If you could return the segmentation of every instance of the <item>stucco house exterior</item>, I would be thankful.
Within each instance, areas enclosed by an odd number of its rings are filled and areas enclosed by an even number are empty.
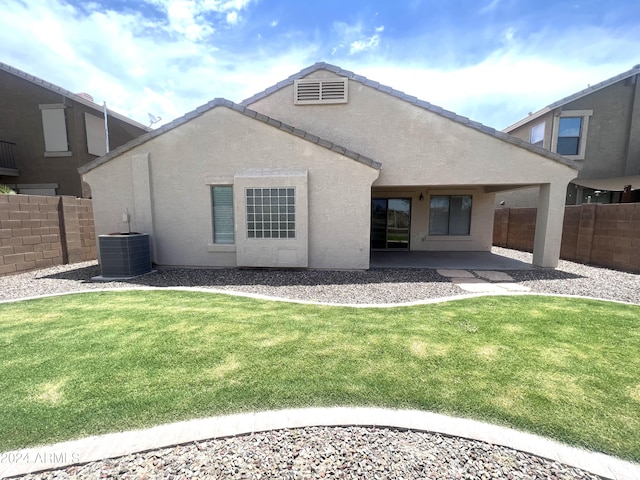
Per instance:
[[[629,70],[555,102],[506,128],[504,132],[562,155],[577,162],[582,168],[567,188],[566,205],[587,203],[617,203],[623,201],[640,201],[640,64]],[[498,202],[504,201],[507,207],[535,206],[537,190],[531,189],[511,194],[498,196]],[[626,186],[628,193],[623,194]]]
[[[354,269],[368,269],[371,249],[392,249],[398,251],[487,251],[491,248],[495,193],[525,186],[538,186],[540,193],[533,264],[543,267],[555,267],[558,262],[566,186],[576,175],[576,162],[330,64],[317,63],[239,104],[219,98],[111,152],[78,169],[92,188],[97,235],[130,229],[151,234],[153,259],[158,265]]]
[[[11,185],[18,193],[41,195],[68,195],[78,197],[90,197],[90,191],[82,183],[77,168],[106,153],[106,137],[103,106],[95,104],[89,94],[76,94],[6,64],[0,62],[0,183]],[[109,144],[111,149],[121,145],[151,130],[147,127],[108,109]]]

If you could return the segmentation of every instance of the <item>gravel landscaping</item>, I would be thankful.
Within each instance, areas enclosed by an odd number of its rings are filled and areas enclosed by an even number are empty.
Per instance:
[[[599,479],[595,475],[551,461],[531,456],[503,447],[430,433],[359,427],[314,427],[305,429],[280,430],[215,440],[159,450],[38,474],[26,475],[24,479],[97,479],[101,478],[172,479],[204,478],[239,479],[392,479]]]
[[[91,278],[101,274],[96,261],[54,267],[17,275],[0,277],[0,301],[34,296],[93,289],[113,288],[189,286],[252,293],[276,297],[332,303],[373,304],[406,302],[468,294],[434,270],[410,269],[385,269],[362,271],[296,270],[162,268],[156,272],[123,282],[92,282]],[[640,304],[640,275],[610,270],[561,260],[557,270],[540,269],[508,271],[516,282],[530,288],[532,292],[570,295],[580,295]],[[493,252],[530,263],[532,254],[494,247]]]
[[[312,428],[274,431],[180,446],[38,474],[25,476],[30,479],[93,478],[364,478],[508,478],[518,479],[549,478],[566,479],[598,477],[560,464],[498,446],[434,434],[378,428],[347,427],[343,428]],[[191,286],[260,294],[276,297],[332,303],[396,303],[443,297],[461,296],[467,293],[433,270],[401,269],[358,271],[308,271],[163,268],[156,272],[125,282],[91,282],[91,277],[101,274],[96,262],[85,262],[0,278],[0,301],[72,291],[111,288]],[[516,282],[529,288],[532,292],[589,296],[640,304],[640,275],[561,261],[557,270],[508,271]],[[494,253],[530,262],[531,254],[494,247]]]

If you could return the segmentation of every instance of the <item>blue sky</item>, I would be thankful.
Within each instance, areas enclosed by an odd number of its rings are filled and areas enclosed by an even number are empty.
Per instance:
[[[167,122],[218,96],[238,102],[319,61],[326,61],[498,129],[503,128],[554,101],[627,70],[640,63],[640,2],[629,0],[572,1],[554,0],[374,0],[112,0],[108,1],[0,0],[0,61],[75,92],[89,92],[98,104],[106,101],[109,107],[148,125],[148,111]]]

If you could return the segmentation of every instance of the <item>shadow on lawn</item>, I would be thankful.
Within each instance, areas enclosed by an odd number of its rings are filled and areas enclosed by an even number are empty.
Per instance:
[[[258,285],[273,286],[304,286],[396,283],[449,283],[450,280],[431,269],[373,269],[366,271],[295,270],[279,269],[208,269],[159,267],[158,271],[127,280],[118,280],[117,282],[133,285],[167,287],[172,286],[214,287]],[[507,272],[518,282],[540,279],[549,280],[562,280],[583,278],[567,272],[551,270],[524,270]],[[59,279],[83,282],[92,282],[91,278],[100,275],[100,266],[95,265],[44,276],[41,278]]]

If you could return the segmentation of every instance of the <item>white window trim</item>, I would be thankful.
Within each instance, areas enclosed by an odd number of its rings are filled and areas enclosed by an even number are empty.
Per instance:
[[[64,109],[68,107],[64,104],[61,103],[57,104],[40,104],[39,108],[42,114],[42,121],[45,146],[44,157],[65,157],[72,156],[72,152],[70,150],[70,146],[66,121],[66,116],[64,113]],[[64,123],[60,125],[56,125],[51,131],[52,127],[50,123],[48,129],[45,117],[44,112],[49,110],[61,110],[63,114]],[[47,150],[47,139],[49,136],[50,141],[54,141],[56,135],[61,135],[63,131],[66,144],[65,150]],[[47,134],[47,130],[50,132]]]
[[[587,136],[589,123],[589,119],[593,114],[593,110],[566,110],[568,111],[563,111],[553,117],[553,123],[551,143],[551,152],[557,152],[557,147],[559,130],[560,118],[563,117],[582,117],[582,122],[580,135],[579,152],[577,155],[563,155],[564,157],[575,160],[584,160],[585,156]]]
[[[211,253],[229,253],[236,252],[237,246],[237,239],[236,238],[237,234],[235,226],[236,220],[236,212],[235,203],[233,208],[234,222],[234,243],[230,244],[216,243],[213,242],[214,233],[213,216],[213,204],[210,200],[210,205],[212,209],[211,212],[211,239],[207,246],[207,251]],[[207,179],[205,183],[209,190],[210,199],[212,192],[212,187],[217,186],[223,186],[232,187],[232,191],[234,186],[233,177],[228,177],[211,177]]]
[[[532,139],[534,129],[538,128],[542,125],[542,145],[538,145],[544,148],[545,141],[546,127],[546,121],[543,121],[536,124],[531,127],[529,137],[529,141],[532,145],[536,145],[537,141],[535,144],[533,141],[533,137]]]
[[[294,81],[294,105],[300,105],[327,104],[335,104],[348,103],[348,78],[344,77],[338,78],[310,79],[298,79]],[[323,86],[326,83],[343,83],[343,91],[344,95],[340,98],[332,98],[324,99],[322,98]],[[300,85],[312,85],[317,83],[318,87],[318,92],[319,98],[300,100],[298,93]]]
[[[87,144],[87,151],[90,155],[101,156],[105,155],[107,153],[106,142],[106,132],[104,118],[98,117],[85,112],[84,116],[85,124],[85,129]]]

